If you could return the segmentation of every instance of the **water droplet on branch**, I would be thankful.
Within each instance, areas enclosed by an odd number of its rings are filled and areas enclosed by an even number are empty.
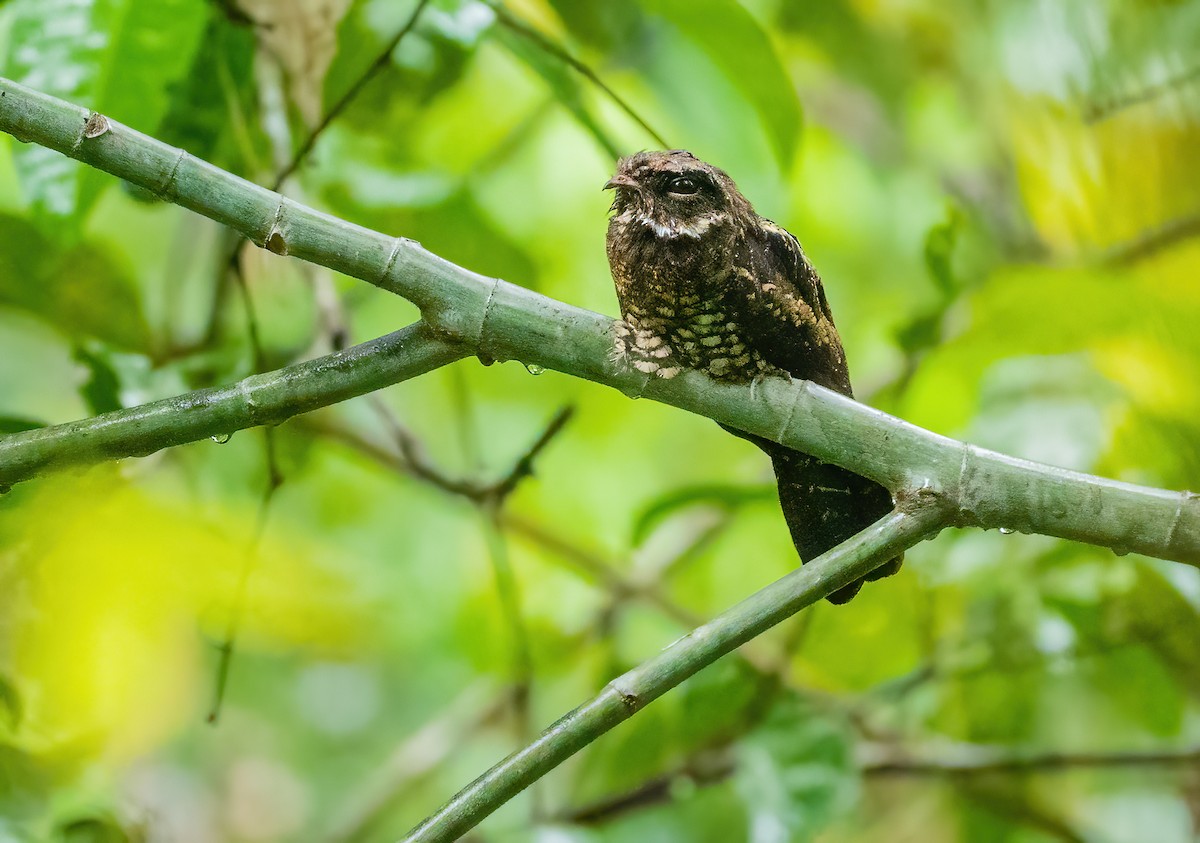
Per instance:
[[[526,363],[525,367],[529,374],[536,376],[545,372],[545,368],[540,365],[532,363]]]
[[[209,438],[216,444],[221,445],[228,443],[232,438],[233,433],[227,433],[223,434],[213,435]]]

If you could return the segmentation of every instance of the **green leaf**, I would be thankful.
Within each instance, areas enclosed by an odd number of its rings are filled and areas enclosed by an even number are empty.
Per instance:
[[[74,359],[82,364],[89,370],[91,377],[80,389],[80,393],[87,403],[93,414],[100,414],[119,409],[123,406],[119,398],[120,381],[112,366],[100,354],[78,345],[73,352]]]
[[[781,169],[789,169],[795,153],[802,121],[800,106],[794,87],[770,39],[753,16],[735,0],[648,0],[646,8],[667,20],[705,52],[740,94],[753,106],[764,126]]]
[[[734,785],[747,809],[750,843],[784,843],[788,841],[812,839],[842,807],[854,800],[858,784],[850,738],[842,725],[792,697],[776,706],[763,724],[745,737],[738,746]]]
[[[507,27],[498,30],[498,40],[542,78],[554,93],[559,104],[566,108],[614,160],[620,157],[619,147],[607,131],[593,115],[584,99],[579,75],[564,63],[563,59],[549,52],[546,45],[551,43],[544,36],[516,21],[510,22],[506,18]]]
[[[917,425],[941,431],[961,430],[970,418],[989,368],[1004,358],[1034,355],[1057,355],[1106,349],[1117,343],[1132,343],[1132,347],[1159,346],[1163,354],[1182,360],[1200,354],[1200,333],[1193,329],[1200,315],[1200,295],[1191,276],[1171,276],[1159,271],[1142,275],[1090,268],[1027,266],[1003,267],[970,294],[970,325],[930,351],[896,413]]]
[[[339,129],[353,128],[365,134],[385,138],[393,156],[417,139],[409,136],[414,122],[421,116],[421,108],[460,81],[469,67],[469,60],[494,25],[495,15],[486,5],[475,0],[452,0],[428,5],[422,13],[418,25],[406,34],[392,54],[390,62],[371,82],[356,93],[353,103],[338,120]],[[357,0],[341,21],[338,34],[339,47],[324,81],[326,108],[341,99],[350,89],[358,84],[381,52],[406,25],[414,9],[414,3],[397,3],[392,0]]]
[[[31,87],[103,113],[143,131],[154,134],[166,112],[174,85],[188,70],[209,12],[203,0],[12,0],[11,42],[17,46],[9,52],[2,73]],[[15,148],[14,162],[26,194],[38,214],[54,219],[81,222],[111,178],[42,147],[32,145]]]
[[[632,533],[632,540],[635,545],[641,544],[657,526],[682,510],[697,506],[713,506],[730,512],[746,505],[774,501],[777,493],[773,486],[738,486],[714,484],[693,486],[672,490],[649,503],[636,517]]]
[[[47,425],[43,422],[26,418],[11,416],[0,416],[0,435],[8,434],[41,428]]]
[[[20,696],[15,684],[4,676],[0,674],[0,722],[8,731],[13,732],[19,727],[23,714],[23,708]]]
[[[598,47],[608,51],[636,42],[637,31],[642,20],[635,0],[608,0],[602,3],[574,0],[550,0],[550,4],[574,36],[590,46]]]
[[[884,108],[904,108],[906,100],[911,94],[910,84],[926,56],[922,49],[928,42],[923,38],[913,38],[911,30],[881,25],[876,16],[888,14],[879,6],[869,11],[854,0],[823,0],[819,2],[780,3],[777,24],[787,36],[797,37],[812,45],[818,45],[824,55],[837,58],[838,76],[874,93]]]
[[[468,190],[451,180],[432,173],[389,174],[373,167],[348,164],[342,168],[341,178],[325,187],[324,198],[334,208],[366,225],[385,231],[401,231],[447,259],[480,273],[508,278],[521,278],[527,284],[536,288],[537,267],[521,247],[491,221]]]
[[[1194,699],[1200,699],[1200,650],[1195,646],[1200,637],[1200,611],[1159,571],[1156,563],[1140,562],[1136,565],[1137,577],[1135,585],[1123,599],[1107,607],[1110,626],[1125,632],[1130,640],[1143,641],[1162,663],[1180,687]]]
[[[44,759],[37,759],[24,750],[10,744],[0,742],[0,839],[14,839],[18,840],[43,839],[20,834],[23,825],[39,818],[44,814],[49,796],[52,790],[53,773],[47,769]],[[14,837],[7,834],[15,832]]]
[[[187,150],[191,154],[243,175],[249,172],[257,149],[266,149],[259,128],[257,97],[254,88],[241,82],[253,77],[255,42],[252,28],[233,24],[225,15],[216,15],[208,24],[190,67],[182,80],[174,87],[169,106],[157,135],[160,140]]]
[[[932,311],[917,314],[908,322],[898,327],[894,335],[900,348],[908,353],[920,352],[936,345],[941,335],[941,326],[944,312],[939,308]]]
[[[0,302],[38,315],[65,334],[92,336],[118,347],[142,351],[149,345],[149,333],[132,282],[106,255],[87,243],[80,243],[63,251],[35,226],[20,218],[0,215]]]
[[[114,819],[102,816],[81,818],[64,823],[58,828],[58,839],[64,843],[129,843],[132,839]]]
[[[755,714],[763,690],[762,686],[772,681],[743,661],[727,659],[720,661],[692,677],[680,687],[679,714],[679,733],[684,736],[691,750],[722,743],[743,732]]]
[[[962,286],[953,269],[953,256],[958,237],[963,224],[963,214],[956,206],[949,206],[945,220],[930,228],[926,236],[924,247],[924,258],[928,271],[946,301],[952,300]]]

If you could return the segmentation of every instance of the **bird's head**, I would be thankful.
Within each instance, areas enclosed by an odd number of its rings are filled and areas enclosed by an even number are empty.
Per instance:
[[[683,150],[641,152],[621,159],[614,175],[603,187],[617,191],[611,208],[617,219],[646,226],[658,236],[671,238],[688,237],[698,239],[711,228],[722,225],[732,217],[753,212],[749,204],[726,173]]]

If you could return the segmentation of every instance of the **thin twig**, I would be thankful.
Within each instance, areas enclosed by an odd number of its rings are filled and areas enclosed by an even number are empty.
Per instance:
[[[874,758],[860,760],[858,767],[862,775],[869,778],[918,777],[975,777],[1036,774],[1051,775],[1081,770],[1191,767],[1200,762],[1200,747],[1150,751],[1057,753],[1053,752],[1018,754],[1011,751],[969,746],[959,748],[959,757],[949,756],[944,749],[921,758],[897,755],[888,749]],[[683,779],[701,787],[720,783],[729,779],[737,770],[734,756],[724,748],[702,750],[673,771],[649,780],[633,789],[562,812],[554,817],[558,821],[577,824],[600,824],[632,811],[672,801],[673,783]]]
[[[219,655],[212,703],[206,721],[214,725],[218,723],[229,680],[237,635],[245,609],[249,580],[252,574],[268,519],[272,500],[285,479],[279,467],[274,427],[262,427],[266,480],[260,502],[253,535],[245,552],[224,637],[218,648]],[[247,333],[254,358],[254,374],[267,371],[267,363],[261,337],[260,327],[252,296],[239,258],[231,271],[243,298]]]
[[[569,406],[561,408],[531,447],[516,460],[512,468],[497,481],[485,482],[474,479],[453,478],[434,465],[427,456],[418,438],[403,425],[387,405],[377,396],[373,396],[371,404],[399,449],[404,471],[451,494],[465,498],[479,505],[502,505],[523,479],[531,475],[533,462],[540,452],[558,435],[574,413],[574,408]],[[366,445],[363,449],[378,457],[379,451],[347,431],[342,431],[341,439],[349,444]],[[392,459],[385,457],[386,461],[397,467]]]
[[[572,570],[603,586],[610,593],[610,602],[597,618],[596,626],[612,615],[626,599],[635,598],[644,601],[684,628],[696,628],[705,621],[702,616],[679,605],[666,595],[658,581],[640,581],[623,575],[613,564],[535,521],[502,508],[499,512],[499,524],[549,552],[551,561],[567,562]],[[386,405],[373,402],[388,428],[401,453],[390,450],[347,428],[316,419],[305,419],[303,424],[325,436],[348,446],[393,470],[400,471],[448,494],[464,498],[477,504],[505,486],[504,480],[490,486],[448,477],[428,461],[416,437],[402,425]],[[770,655],[748,645],[738,650],[738,656],[757,672],[767,677],[777,670],[783,655]],[[527,454],[515,463],[514,470],[526,459],[532,459],[570,417],[565,408],[555,418]],[[680,553],[689,557],[696,545],[690,544]],[[696,541],[704,542],[707,535],[703,532]]]
[[[533,677],[533,664],[528,630],[521,610],[519,592],[502,530],[505,520],[503,504],[522,480],[532,475],[534,461],[563,429],[573,413],[572,406],[561,409],[542,432],[499,481],[490,483],[453,479],[441,472],[426,456],[419,440],[376,395],[371,403],[400,453],[388,451],[342,428],[332,428],[318,424],[310,425],[318,432],[352,446],[391,468],[402,471],[446,493],[471,500],[482,517],[502,614],[509,631],[513,654],[512,687],[505,700],[514,713],[520,741],[524,743],[532,733],[530,699]],[[376,795],[340,824],[331,839],[338,841],[351,840],[364,831],[385,808],[411,777],[391,777],[388,786],[375,789]],[[535,819],[539,804],[536,791],[534,797]]]
[[[1200,80],[1200,67],[1193,67],[1161,82],[1146,86],[1140,90],[1087,106],[1084,111],[1084,120],[1089,123],[1100,122],[1123,110],[1152,101],[1174,90]]]
[[[485,488],[475,502],[482,518],[502,613],[509,630],[513,656],[514,710],[520,743],[525,744],[533,734],[531,700],[534,671],[528,629],[522,612],[519,589],[512,566],[502,525],[502,513],[508,498],[523,480],[532,476],[534,461],[561,432],[574,413],[574,407],[568,406],[559,410],[538,438],[515,462],[512,468],[500,481]],[[541,803],[539,787],[532,789],[533,820],[539,819]]]
[[[1128,266],[1151,257],[1178,244],[1200,235],[1200,213],[1194,213],[1170,220],[1140,235],[1131,241],[1118,245],[1106,251],[1101,259],[1102,263],[1120,266]]]
[[[611,681],[602,692],[556,722],[531,743],[484,773],[406,835],[404,843],[441,843],[456,840],[529,785],[690,676],[810,604],[940,530],[948,515],[939,496],[924,493],[905,498],[905,506],[813,561],[756,593],[689,635],[683,637],[646,662]]]
[[[533,736],[532,701],[534,670],[529,634],[521,604],[520,592],[512,566],[504,533],[500,525],[499,513],[503,503],[498,499],[477,506],[481,517],[502,618],[507,629],[511,656],[511,679],[513,687],[511,702],[518,746],[526,744]],[[539,819],[541,807],[541,787],[530,789],[533,823]]]
[[[339,811],[325,839],[329,843],[348,843],[365,835],[406,789],[439,766],[458,751],[474,733],[495,719],[510,705],[511,689],[497,691],[491,682],[481,681],[472,685],[444,706],[438,715],[400,743],[368,781],[350,790],[350,803]]]
[[[617,602],[636,597],[657,608],[665,615],[686,628],[693,628],[703,622],[700,616],[680,606],[667,597],[658,583],[636,581],[622,574],[613,563],[555,532],[545,525],[518,514],[506,512],[503,517],[504,526],[534,544],[551,553],[554,558],[566,562],[574,572],[602,585]]]
[[[686,628],[698,626],[703,619],[671,601],[657,584],[636,582],[620,573],[615,564],[546,526],[526,516],[505,509],[500,513],[500,522],[503,527],[549,553],[552,561],[565,563],[573,572],[601,585],[618,600],[634,597],[643,599]],[[391,469],[415,478],[445,493],[470,499],[477,491],[475,487],[443,476],[424,463],[419,471],[404,456],[345,427],[317,418],[305,418],[300,423],[329,439],[336,441]]]
[[[484,0],[496,13],[501,23],[515,33],[527,39],[545,52],[563,62],[595,85],[646,132],[661,148],[666,149],[671,147],[662,136],[647,123],[628,102],[607,85],[593,69],[542,33],[514,15],[498,0]]]
[[[228,685],[237,636],[245,613],[249,581],[251,577],[265,531],[271,502],[275,492],[283,481],[271,475],[260,502],[253,535],[244,553],[223,639],[218,646],[218,662],[215,675],[213,696],[206,722],[213,725],[218,723]],[[274,462],[274,449],[273,429],[267,427],[264,431],[268,466]]]
[[[1200,745],[1162,750],[1098,752],[1045,752],[1024,754],[1010,751],[974,748],[958,757],[886,757],[867,762],[862,768],[865,775],[880,777],[907,776],[979,776],[997,774],[1053,774],[1085,769],[1107,769],[1188,766],[1200,762]]]
[[[701,556],[729,527],[732,522],[732,512],[722,511],[714,517],[701,522],[691,535],[687,537],[682,547],[655,566],[653,572],[654,579],[661,581],[668,581]]]
[[[392,55],[402,41],[416,26],[430,0],[418,0],[411,15],[364,71],[333,105],[326,112],[318,123],[308,134],[289,162],[277,172],[271,189],[278,191],[285,180],[301,166],[308,157],[324,132],[358,96],[369,82],[389,64]]]
[[[451,478],[436,467],[426,456],[422,445],[415,435],[404,426],[396,415],[378,394],[370,396],[369,403],[399,449],[403,469],[415,477],[446,492],[475,501],[478,496],[478,485],[470,481]],[[352,441],[353,437],[347,436],[343,441]]]
[[[522,481],[533,475],[534,461],[562,431],[575,411],[571,405],[560,409],[528,449],[520,455],[508,472],[496,482],[486,484],[473,480],[454,480],[439,470],[425,457],[418,439],[400,423],[397,417],[377,395],[371,403],[394,439],[408,468],[414,475],[444,491],[469,499],[476,507],[481,517],[502,616],[508,629],[512,656],[513,710],[520,745],[528,742],[533,733],[531,699],[534,674],[529,634],[522,610],[519,589],[512,567],[503,529],[503,513],[506,501]],[[531,789],[534,822],[539,818],[541,807],[540,786]]]
[[[615,818],[643,808],[671,802],[676,792],[674,786],[677,782],[686,781],[695,787],[704,787],[725,781],[736,772],[736,766],[732,755],[727,747],[719,750],[710,749],[696,754],[681,766],[670,773],[656,777],[631,790],[595,801],[560,813],[554,819],[559,822],[580,825],[601,825]]]
[[[561,431],[574,414],[574,406],[565,406],[558,411],[551,421],[527,451],[520,456],[511,469],[501,480],[486,489],[486,495],[495,500],[497,505],[502,505],[521,481],[532,475],[534,460]]]
[[[429,0],[418,0],[414,11],[365,70],[326,112],[316,126],[310,130],[292,156],[283,166],[277,169],[271,185],[272,191],[279,191],[287,179],[304,164],[325,131],[361,93],[365,87],[388,63],[392,54],[403,40],[415,27]],[[218,277],[203,347],[209,347],[215,342],[219,329],[220,314],[223,310],[229,284],[229,273],[237,261],[239,252],[244,241],[241,235],[227,238],[229,243],[223,251],[225,257],[219,264]],[[335,336],[333,344],[336,351],[338,343]]]
[[[1091,834],[1085,836],[1059,815],[1059,808],[1044,805],[1038,793],[1031,792],[1020,784],[1007,781],[979,780],[971,778],[952,782],[960,796],[991,814],[998,820],[1006,824],[1027,827],[1062,843],[1098,843],[1097,837]]]
[[[515,690],[514,695],[522,737],[526,737],[529,729],[527,708],[529,688],[532,680],[533,668],[528,630],[524,622],[519,591],[513,571],[506,543],[495,512],[481,507],[481,513],[484,517],[485,533],[502,614],[510,633],[513,656],[512,674]]]

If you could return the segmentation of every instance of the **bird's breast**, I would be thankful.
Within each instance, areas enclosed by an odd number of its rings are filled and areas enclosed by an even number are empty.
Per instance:
[[[645,371],[651,366],[668,371],[681,367],[701,370],[719,381],[745,382],[771,370],[747,338],[745,327],[730,305],[735,299],[728,246],[723,239],[660,238],[648,227],[615,218],[609,232],[608,252],[623,317],[632,330],[629,342],[644,364],[638,367]]]

